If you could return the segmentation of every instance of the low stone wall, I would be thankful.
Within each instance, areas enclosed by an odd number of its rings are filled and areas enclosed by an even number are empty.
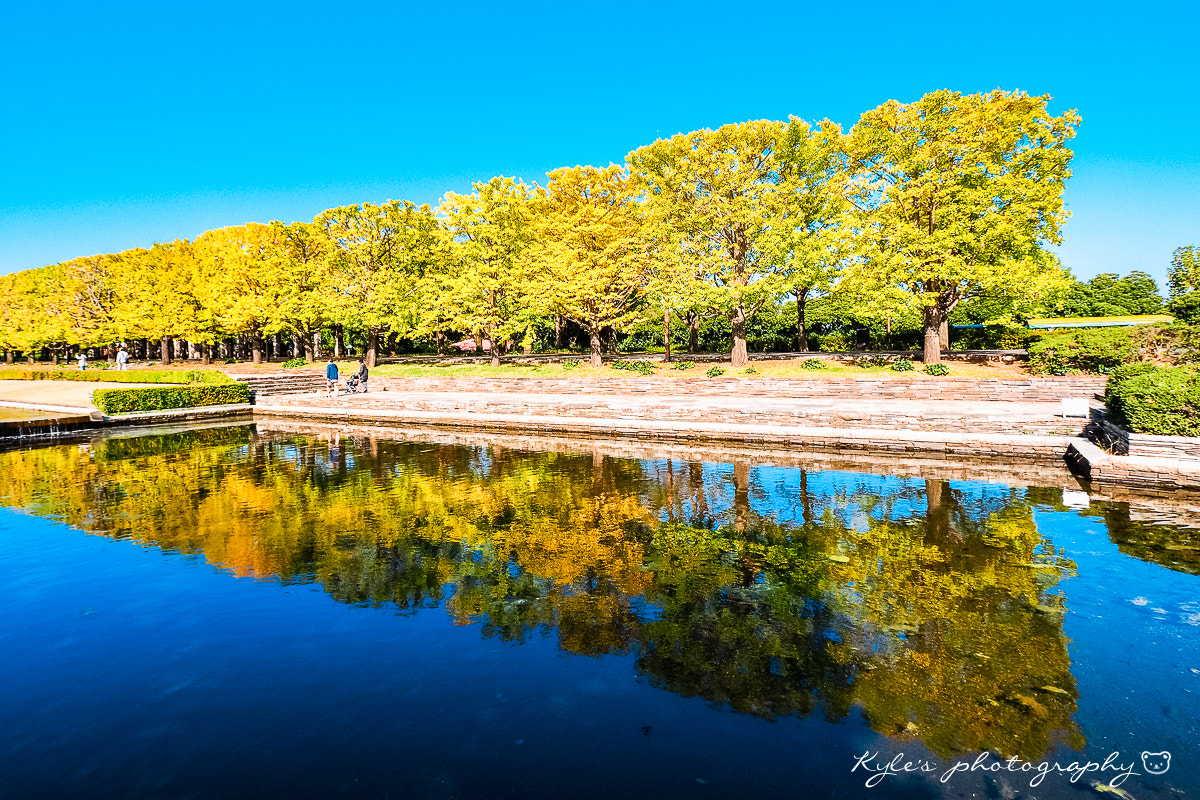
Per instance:
[[[1114,454],[1119,455],[1155,458],[1173,458],[1200,461],[1200,437],[1163,436],[1134,433],[1129,432],[1110,419],[1106,411],[1094,409],[1088,431],[1089,438]]]
[[[372,377],[371,391],[472,392],[569,394],[646,394],[706,396],[805,397],[875,399],[1054,402],[1066,397],[1089,398],[1103,390],[1106,379],[1102,376],[1051,376],[1022,379],[970,379],[962,378],[920,379],[886,376],[869,376],[840,379],[821,378],[803,379],[729,378],[711,379],[646,376],[641,378],[416,378]]]
[[[512,433],[537,436],[576,437],[617,436],[652,442],[681,442],[685,443],[730,442],[755,446],[771,446],[842,453],[968,455],[974,459],[1036,459],[1060,464],[1069,437],[1044,435],[1016,435],[963,432],[860,429],[771,425],[692,423],[682,427],[676,421],[493,414],[465,414],[435,412],[415,413],[397,409],[381,409],[277,405],[255,405],[254,418],[279,417],[329,423],[389,425],[414,425],[443,430]]]
[[[1066,456],[1067,465],[1077,474],[1099,484],[1109,484],[1133,486],[1148,490],[1156,490],[1169,493],[1184,489],[1200,489],[1200,461],[1161,457],[1125,456],[1107,453],[1095,444],[1085,439],[1071,439]]]
[[[50,417],[34,419],[12,420],[0,420],[0,438],[20,438],[54,436],[95,426],[97,424],[87,415],[73,415],[69,416]]]

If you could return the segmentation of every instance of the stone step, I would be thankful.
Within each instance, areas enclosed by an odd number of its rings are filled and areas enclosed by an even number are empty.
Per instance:
[[[293,373],[291,374],[279,374],[239,376],[235,379],[247,384],[254,397],[269,395],[311,392],[325,387],[325,379],[323,375],[315,373]]]

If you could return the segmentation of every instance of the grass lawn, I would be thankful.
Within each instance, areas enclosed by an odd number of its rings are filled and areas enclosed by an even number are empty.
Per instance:
[[[861,376],[884,376],[904,380],[939,380],[922,372],[922,363],[914,362],[914,371],[898,372],[886,367],[859,367],[831,360],[821,360],[827,368],[815,370],[803,368],[804,359],[755,361],[752,356],[750,368],[755,371],[747,375],[747,368],[733,369],[729,362],[703,362],[685,370],[675,368],[687,358],[676,355],[672,364],[655,363],[654,377],[659,380],[677,378],[707,378],[707,372],[714,366],[720,367],[725,373],[710,380],[747,377],[758,379],[780,378],[818,380],[846,380]],[[568,378],[572,377],[637,379],[643,376],[607,365],[597,368],[584,363],[572,369],[565,369],[563,364],[506,364],[496,367],[486,364],[422,365],[382,364],[371,370],[372,377],[537,378]],[[119,374],[126,380],[154,382],[171,381],[170,373],[192,371],[219,371],[235,377],[258,374],[287,372],[323,374],[327,362],[321,360],[302,367],[283,370],[279,361],[257,365],[247,362],[230,365],[199,366],[195,361],[183,361],[164,367],[157,364],[132,364],[127,372],[89,370],[88,380],[121,380],[112,376]],[[1020,365],[983,364],[949,361],[950,377],[981,378],[1020,378],[1028,375]],[[358,364],[355,358],[336,361],[341,377],[346,378],[357,370]],[[32,368],[41,371],[52,371],[52,366],[39,364]],[[78,367],[64,365],[57,371],[74,372]],[[26,364],[13,364],[12,370],[29,369]]]
[[[681,359],[671,364],[656,363],[653,377],[659,379],[684,378],[707,378],[707,372],[714,366],[720,367],[725,373],[710,380],[744,377],[763,379],[780,378],[817,380],[830,379],[846,380],[861,376],[884,376],[907,380],[936,380],[940,378],[921,373],[922,364],[915,362],[913,371],[898,372],[886,367],[860,367],[828,361],[826,369],[815,370],[803,368],[803,359],[780,361],[751,361],[750,367],[734,369],[729,362],[715,363],[699,363],[688,369],[676,369]],[[371,371],[372,376],[421,378],[428,377],[562,378],[567,377],[616,378],[641,378],[638,374],[606,365],[598,368],[585,364],[566,370],[562,364],[521,365],[507,364],[498,367],[482,364],[436,366],[428,365],[380,365]],[[1021,367],[1013,365],[972,364],[964,362],[947,362],[951,377],[986,378],[1019,378],[1027,375]],[[747,375],[747,369],[755,370]]]

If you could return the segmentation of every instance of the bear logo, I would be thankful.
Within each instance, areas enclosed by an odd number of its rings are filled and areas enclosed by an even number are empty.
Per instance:
[[[1171,754],[1167,751],[1156,753],[1145,751],[1141,753],[1142,763],[1147,773],[1157,775],[1165,773],[1169,770]]]

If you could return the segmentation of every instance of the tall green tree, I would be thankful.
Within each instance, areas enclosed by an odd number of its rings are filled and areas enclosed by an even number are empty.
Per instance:
[[[1200,322],[1200,249],[1195,246],[1179,247],[1174,251],[1168,273],[1168,283],[1170,300],[1168,306],[1171,313],[1181,320],[1191,323]]]
[[[527,332],[544,310],[546,286],[537,281],[527,252],[535,240],[531,206],[531,191],[521,180],[505,177],[494,177],[488,183],[474,183],[475,192],[469,195],[447,193],[439,209],[451,239],[448,260],[431,277],[453,327],[459,330],[479,333],[490,340],[491,365],[499,365],[500,340]]]
[[[1115,273],[1102,273],[1086,282],[1076,282],[1065,295],[1060,306],[1060,312],[1068,316],[1112,316],[1145,315],[1162,313],[1164,304],[1156,283],[1150,274],[1135,270],[1123,278]]]
[[[377,361],[380,335],[388,330],[406,330],[414,326],[415,296],[419,282],[437,254],[439,224],[429,205],[418,206],[408,201],[389,201],[381,205],[366,203],[327,210],[314,220],[327,239],[326,266],[323,278],[325,300],[332,320],[349,328],[363,329],[367,332],[366,363],[371,367]]]
[[[907,105],[892,100],[864,114],[843,141],[856,180],[852,197],[859,212],[859,258],[847,273],[856,284],[904,287],[924,314],[924,358],[927,364],[940,362],[941,331],[954,307],[965,298],[985,294],[1023,294],[1045,290],[1062,277],[1043,246],[1061,243],[1061,226],[1068,215],[1061,200],[1072,152],[1067,146],[1081,119],[1073,109],[1055,117],[1048,112],[1049,96],[1032,97],[1019,91],[968,95],[942,89]]]
[[[807,352],[806,312],[809,302],[828,294],[837,282],[848,250],[849,236],[846,193],[846,172],[840,146],[841,131],[827,120],[816,130],[802,120],[793,117],[784,130],[776,154],[780,172],[778,213],[764,233],[764,258],[774,264],[795,301],[797,317],[796,350]]]
[[[656,238],[665,241],[677,236],[683,261],[692,264],[698,291],[706,307],[724,315],[730,322],[733,344],[731,360],[735,367],[747,364],[746,321],[764,304],[787,291],[789,282],[779,264],[764,256],[762,236],[779,212],[781,179],[775,153],[785,125],[764,119],[678,135],[632,151],[626,159],[644,195],[649,228],[659,228]]]
[[[546,188],[537,190],[531,207],[537,239],[528,256],[539,284],[543,285],[550,310],[578,323],[589,334],[592,366],[601,366],[601,331],[608,326],[620,330],[637,321],[649,267],[646,249],[642,241],[636,193],[622,167],[613,164],[604,169],[580,166],[550,171]]]

